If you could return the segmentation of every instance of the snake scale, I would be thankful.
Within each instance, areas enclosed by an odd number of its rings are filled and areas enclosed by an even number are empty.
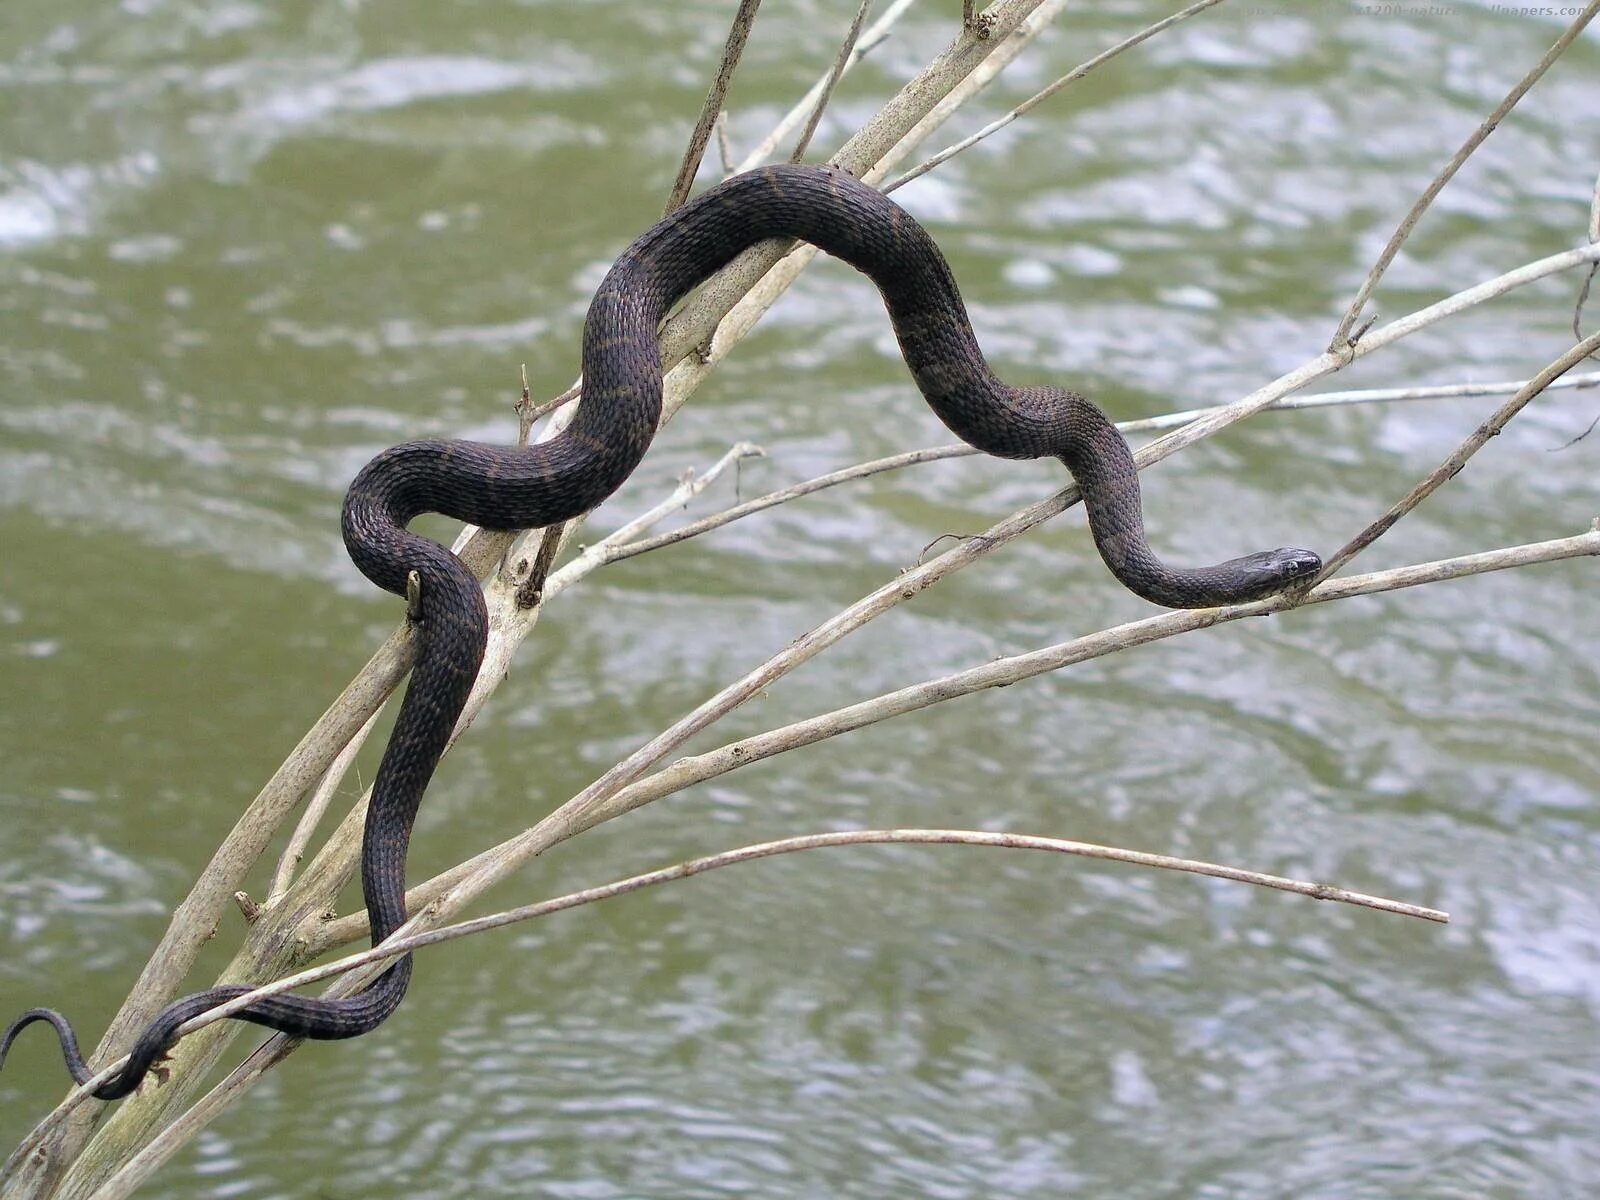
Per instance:
[[[341,520],[345,544],[357,567],[378,587],[403,596],[413,572],[421,583],[412,612],[418,636],[414,671],[374,783],[361,856],[364,895],[375,945],[405,921],[404,872],[413,818],[479,668],[486,642],[487,613],[479,583],[445,547],[406,530],[413,517],[433,512],[495,530],[537,528],[579,517],[616,490],[639,464],[657,429],[663,395],[657,326],[673,304],[746,248],[770,238],[807,241],[867,274],[881,292],[904,358],[922,394],[945,425],[975,448],[1006,459],[1060,458],[1081,488],[1095,545],[1110,571],[1133,592],[1163,606],[1195,608],[1262,598],[1315,574],[1321,563],[1310,551],[1281,548],[1198,569],[1173,569],[1156,558],[1145,539],[1136,466],[1122,436],[1097,407],[1079,394],[1051,387],[1011,387],[994,376],[980,351],[951,271],[929,234],[895,203],[837,168],[792,165],[766,167],[726,180],[664,218],[626,249],[605,277],[587,313],[582,349],[583,399],[569,428],[542,444],[509,448],[463,441],[417,440],[383,451],[359,472],[348,491]],[[355,995],[337,1000],[286,996],[257,1001],[235,1017],[298,1037],[339,1040],[371,1031],[397,1009],[412,976],[408,955]],[[165,1053],[183,1022],[248,989],[220,986],[176,1001],[157,1014],[132,1047],[125,1066],[93,1093],[105,1101],[129,1095]],[[91,1078],[68,1021],[52,1009],[26,1011],[0,1038],[0,1064],[20,1028],[39,1020],[56,1028],[72,1076],[81,1084]]]

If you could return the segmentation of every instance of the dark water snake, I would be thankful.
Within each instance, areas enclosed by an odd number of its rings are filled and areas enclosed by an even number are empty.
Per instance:
[[[478,671],[486,643],[486,611],[479,583],[445,547],[405,529],[418,514],[435,513],[497,530],[537,528],[579,517],[611,494],[635,470],[656,432],[663,397],[657,326],[672,305],[748,246],[775,237],[810,242],[867,274],[881,291],[906,363],[932,409],[953,432],[982,451],[1004,458],[1060,457],[1081,488],[1095,545],[1110,571],[1130,590],[1162,606],[1194,608],[1263,598],[1313,574],[1321,564],[1310,551],[1281,548],[1198,569],[1170,568],[1155,557],[1145,539],[1136,467],[1124,439],[1096,406],[1077,393],[1048,387],[1011,387],[993,376],[977,344],[950,268],[926,231],[892,201],[838,169],[774,165],[730,179],[667,216],[627,248],[605,277],[587,313],[582,352],[583,398],[569,429],[543,444],[511,448],[461,441],[413,441],[382,452],[360,471],[346,495],[342,521],[345,544],[358,568],[377,586],[402,596],[413,571],[421,581],[413,618],[419,635],[412,677],[373,786],[361,857],[364,893],[375,945],[405,921],[404,872],[413,817]],[[299,1037],[339,1040],[371,1031],[397,1009],[413,970],[407,955],[357,994],[336,1000],[285,996],[257,1001],[234,1017]],[[170,1045],[183,1022],[249,990],[230,984],[177,1000],[156,1016],[134,1044],[123,1069],[94,1093],[106,1101],[129,1095]],[[24,1012],[0,1040],[0,1062],[21,1027],[42,1020],[57,1029],[72,1076],[81,1083],[91,1077],[67,1020],[52,1009]]]

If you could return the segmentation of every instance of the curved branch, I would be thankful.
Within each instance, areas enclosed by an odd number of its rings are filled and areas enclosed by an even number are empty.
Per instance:
[[[877,844],[943,845],[1040,851],[1207,876],[1439,923],[1449,923],[1449,914],[1441,910],[1311,882],[1202,861],[1043,836],[951,829],[895,829],[845,831],[796,836],[737,848],[558,897],[401,938],[253,989],[185,1023],[177,1032],[184,1037],[232,1015],[255,1001],[389,960],[420,949],[733,866],[785,854],[825,848]],[[221,1097],[247,1085],[249,1077],[271,1065],[270,1047],[281,1035],[268,1041],[198,1106],[168,1128],[147,1150],[159,1155],[158,1141],[181,1144],[209,1122]],[[122,1200],[145,1178],[144,1163],[137,1157],[93,1194],[92,1200]],[[51,1117],[70,1111],[121,1065],[108,1066],[78,1088]]]

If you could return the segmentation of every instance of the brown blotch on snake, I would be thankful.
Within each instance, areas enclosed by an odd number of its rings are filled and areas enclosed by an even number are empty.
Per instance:
[[[1046,387],[1011,387],[994,376],[980,351],[950,269],[926,230],[882,194],[836,169],[786,164],[732,178],[667,216],[626,249],[603,280],[589,310],[584,333],[582,402],[568,431],[542,444],[508,448],[461,441],[415,441],[382,452],[358,473],[345,499],[342,534],[353,561],[374,584],[403,597],[413,572],[417,652],[412,677],[375,780],[362,851],[363,888],[375,945],[405,922],[404,869],[414,815],[482,661],[487,617],[479,584],[447,549],[405,529],[413,517],[432,512],[496,530],[537,528],[579,517],[612,493],[638,465],[657,430],[663,383],[656,328],[671,305],[750,245],[776,238],[807,241],[863,271],[879,287],[911,373],[936,414],[953,432],[980,450],[1006,459],[1061,458],[1081,488],[1095,544],[1109,569],[1130,590],[1160,605],[1192,608],[1261,599],[1315,574],[1321,563],[1310,551],[1283,548],[1197,569],[1171,568],[1155,557],[1145,540],[1136,467],[1124,439],[1096,406],[1075,392]],[[234,1017],[298,1037],[340,1040],[379,1026],[400,1004],[413,970],[407,955],[355,996],[333,1000],[284,996],[257,1001]],[[180,1024],[249,989],[224,985],[178,1000],[158,1014],[134,1044],[125,1067],[94,1093],[107,1101],[130,1094],[173,1041]],[[74,1079],[90,1078],[67,1020],[51,1009],[24,1012],[0,1040],[0,1064],[18,1030],[37,1020],[55,1027]]]

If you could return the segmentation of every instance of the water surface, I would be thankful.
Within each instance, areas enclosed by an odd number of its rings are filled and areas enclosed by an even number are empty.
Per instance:
[[[513,904],[749,840],[848,826],[949,825],[1060,834],[1334,881],[1451,910],[1447,929],[1222,884],[1020,854],[911,848],[834,851],[744,868],[428,953],[403,1012],[371,1039],[306,1050],[161,1173],[152,1196],[937,1197],[1580,1197],[1600,1182],[1600,777],[1591,748],[1600,708],[1592,559],[1344,603],[1190,636],[920,714],[725,777],[552,854],[492,899]],[[614,253],[658,213],[711,70],[731,3],[291,4],[10,0],[0,24],[0,668],[0,1014],[53,1001],[96,1037],[209,852],[255,789],[398,617],[344,559],[336,514],[348,478],[376,450],[413,435],[510,438],[518,364],[548,396],[573,376],[586,299]],[[1234,398],[1319,352],[1368,265],[1424,182],[1562,27],[1468,3],[1374,15],[1353,4],[1224,6],[1144,48],[902,194],[948,252],[999,371],[1017,382],[1070,382],[1125,418]],[[417,879],[524,827],[710,692],[907,565],[939,534],[973,532],[1058,484],[1052,466],[963,459],[846,487],[600,573],[549,611],[513,674],[430,790],[411,863]],[[721,369],[592,527],[609,530],[743,438],[772,453],[742,470],[743,494],[947,437],[911,387],[868,283],[820,264]],[[1262,417],[1159,467],[1148,480],[1149,521],[1161,547],[1195,562],[1285,542],[1332,550],[1442,458],[1496,399]],[[1108,579],[1074,513],[870,627],[728,722],[729,738],[1152,611]],[[1600,53],[1590,32],[1469,163],[1395,263],[1376,306],[1389,318],[1582,239],[1595,172]],[[1553,454],[1596,415],[1596,392],[1547,395],[1369,556],[1371,569],[1578,532],[1597,514],[1595,438]],[[1350,387],[1529,375],[1567,347],[1574,277],[1505,297],[1344,372]],[[734,142],[749,146],[825,65],[853,3],[767,5],[731,104]],[[1074,10],[946,135],[967,131],[1169,7],[1142,0]],[[817,145],[831,149],[952,35],[955,4],[922,4],[842,88]],[[0,1081],[0,1143],[9,1147],[61,1091],[55,1050],[31,1033]]]

